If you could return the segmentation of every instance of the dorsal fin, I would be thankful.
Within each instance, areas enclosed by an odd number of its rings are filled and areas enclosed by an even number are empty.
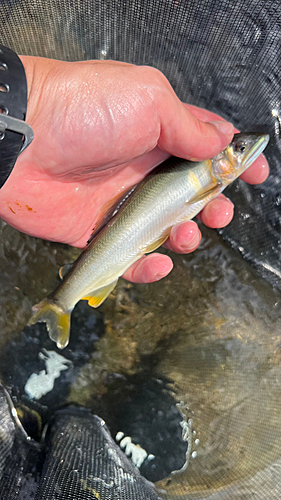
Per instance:
[[[92,241],[106,224],[115,216],[126,201],[132,194],[135,190],[138,184],[136,184],[130,188],[126,191],[118,195],[109,201],[105,206],[100,218],[99,218],[87,243],[88,246]]]

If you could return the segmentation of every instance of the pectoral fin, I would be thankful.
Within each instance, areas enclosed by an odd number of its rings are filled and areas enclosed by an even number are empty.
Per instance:
[[[83,300],[88,300],[88,304],[92,307],[96,308],[101,305],[111,292],[114,288],[116,285],[118,280],[115,280],[115,281],[105,286],[93,291],[90,295],[83,297],[82,301]]]
[[[73,263],[69,263],[71,264],[67,264],[61,267],[59,271],[59,276],[62,281],[70,271],[72,269],[73,265]]]
[[[144,248],[143,253],[150,253],[157,249],[158,248],[163,244],[164,244],[167,239],[168,239],[169,235],[169,233],[167,233],[152,243],[148,245]]]
[[[222,188],[221,184],[217,184],[212,188],[210,189],[205,191],[199,195],[195,195],[194,197],[187,200],[186,203],[189,204],[193,204],[206,200],[206,204],[210,197],[213,197],[220,193]]]

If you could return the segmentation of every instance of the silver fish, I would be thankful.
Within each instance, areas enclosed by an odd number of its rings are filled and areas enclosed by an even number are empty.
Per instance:
[[[86,299],[91,307],[97,307],[105,300],[115,286],[119,277],[135,262],[145,254],[153,251],[165,242],[173,225],[194,218],[206,204],[220,193],[253,163],[265,148],[269,140],[268,134],[250,134],[235,134],[232,142],[226,149],[212,159],[200,162],[194,162],[172,157],[160,165],[143,180],[121,206],[117,212],[103,228],[99,230],[73,265],[71,269],[67,268],[62,274],[66,274],[65,278],[55,292],[33,307],[33,315],[28,323],[46,322],[50,338],[56,342],[61,349],[67,346],[69,340],[71,311],[79,300]]]

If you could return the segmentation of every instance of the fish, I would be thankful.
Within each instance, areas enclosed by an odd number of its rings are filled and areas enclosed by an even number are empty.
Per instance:
[[[95,308],[101,305],[115,287],[119,277],[134,263],[144,255],[154,251],[166,241],[174,225],[194,218],[204,207],[209,202],[222,192],[228,185],[238,177],[255,161],[265,148],[269,140],[269,135],[260,133],[240,133],[234,135],[232,142],[220,153],[211,159],[203,161],[190,161],[175,157],[171,157],[159,165],[142,180],[129,194],[113,213],[109,221],[98,229],[84,250],[73,264],[65,266],[59,271],[63,281],[53,293],[32,307],[33,313],[28,325],[45,321],[50,338],[57,344],[58,349],[64,349],[69,344],[71,312],[79,300],[87,300],[89,305]]]

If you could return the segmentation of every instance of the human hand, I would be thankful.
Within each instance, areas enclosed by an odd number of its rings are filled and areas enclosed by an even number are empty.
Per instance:
[[[180,102],[163,74],[151,67],[140,67],[114,61],[89,61],[70,63],[31,57],[21,57],[26,70],[29,94],[27,121],[33,128],[35,136],[33,143],[19,158],[10,177],[0,192],[0,214],[3,219],[19,230],[35,236],[84,248],[96,223],[101,217],[109,202],[140,180],[151,170],[171,154],[188,159],[207,159],[221,151],[230,142],[234,131],[232,126],[213,113]],[[152,282],[168,274],[172,268],[172,261],[168,256],[155,253],[143,257],[128,270],[123,277],[134,282]],[[174,226],[166,246],[176,252],[188,253],[196,249],[201,239],[200,232],[194,220]],[[233,205],[225,196],[221,195],[206,206],[200,215],[201,220],[210,227],[222,227],[229,223],[233,215]],[[245,181],[253,183],[263,182],[268,174],[268,166],[264,157],[260,157],[242,176]],[[215,124],[203,123],[212,120]]]

